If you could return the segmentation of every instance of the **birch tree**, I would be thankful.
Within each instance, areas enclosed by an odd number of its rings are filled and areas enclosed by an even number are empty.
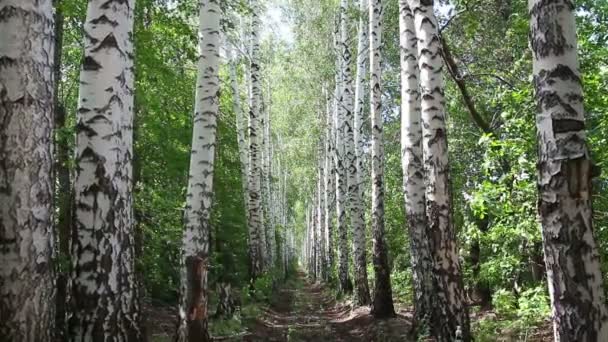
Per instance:
[[[208,286],[210,218],[212,207],[214,165],[215,157],[217,119],[219,108],[219,80],[220,18],[221,14],[218,0],[202,0],[200,4],[199,31],[199,51],[198,72],[196,90],[189,178],[184,218],[185,224],[182,246],[183,252],[181,278],[181,296],[177,337],[177,341],[209,341],[208,324]]]
[[[373,259],[375,278],[375,287],[371,313],[376,317],[389,317],[395,314],[394,310],[390,277],[390,268],[388,262],[388,248],[386,243],[384,221],[384,155],[383,134],[381,68],[381,55],[383,6],[381,0],[370,0],[369,16],[370,26],[370,67],[371,75],[370,82],[371,96],[370,96],[372,135],[372,223]]]
[[[133,106],[133,44],[134,0],[125,1],[108,6],[106,1],[90,0],[84,25],[85,36],[84,55],[80,78],[80,94],[77,114],[75,160],[77,165],[74,186],[75,219],[72,246],[72,296],[74,305],[69,323],[69,336],[73,341],[90,340],[113,340],[136,341],[142,338],[139,326],[140,317],[134,271],[133,210],[132,206]]]
[[[414,17],[408,4],[408,0],[399,0],[400,38],[401,76],[401,156],[403,179],[403,189],[410,244],[412,274],[414,289],[415,323],[419,326],[429,326],[431,317],[433,292],[432,285],[432,260],[427,229],[425,207],[425,192],[422,141],[421,110],[421,101],[419,87],[419,75],[417,51],[417,40],[415,34]]]
[[[0,339],[11,341],[50,341],[53,330],[54,310],[54,277],[52,264],[53,184],[51,175],[53,157],[52,140],[53,118],[53,12],[51,0],[40,1],[26,0],[1,0],[0,5],[0,120],[0,201],[0,306]]]
[[[327,266],[328,270],[326,280],[328,280],[332,273],[334,264],[334,247],[333,238],[334,234],[333,229],[333,217],[332,213],[335,205],[336,194],[335,185],[336,174],[335,165],[333,157],[334,151],[333,137],[334,127],[332,113],[331,100],[327,99],[325,131],[325,152],[324,159],[325,163],[324,172],[324,179],[325,197],[324,201],[325,207],[325,233]]]
[[[356,64],[355,92],[354,109],[354,131],[355,153],[357,160],[358,181],[361,183],[362,179],[365,143],[363,137],[364,110],[365,104],[365,83],[364,81],[366,77],[369,52],[368,0],[359,0],[360,13],[358,27],[358,40]],[[364,187],[360,187],[360,197],[363,198]]]
[[[257,278],[262,272],[264,268],[265,249],[264,246],[266,241],[262,239],[263,225],[261,195],[261,185],[260,138],[263,133],[260,128],[260,123],[261,90],[260,77],[261,77],[259,55],[260,53],[259,34],[261,23],[260,21],[259,4],[257,0],[251,0],[250,5],[252,10],[251,41],[251,54],[250,67],[251,89],[249,120],[249,172],[248,187],[249,191],[248,208],[248,221],[250,225],[250,237],[249,235],[251,265],[250,270],[252,278]]]
[[[595,167],[590,157],[586,141],[583,95],[577,52],[576,26],[573,3],[567,0],[553,1],[529,0],[529,8],[531,19],[531,43],[533,54],[533,69],[537,108],[536,117],[539,153],[538,174],[539,201],[538,206],[541,222],[548,284],[552,307],[554,334],[555,341],[602,341],[608,339],[608,317],[598,248],[594,238],[592,216],[592,197],[591,180],[594,175]]]
[[[440,56],[440,43],[437,20],[433,11],[433,1],[410,0],[409,4],[414,16],[418,49],[420,77],[423,157],[426,181],[426,215],[431,239],[434,267],[434,291],[436,300],[433,304],[435,311],[435,317],[432,327],[438,340],[443,341],[453,341],[457,331],[462,331],[463,341],[469,341],[469,318],[465,300],[461,268],[452,217],[447,138],[445,118],[444,97],[443,63]]]
[[[353,103],[353,90],[351,66],[352,58],[349,46],[349,26],[347,10],[348,10],[349,0],[341,0],[340,11],[340,23],[341,93],[339,106],[343,117],[342,128],[344,151],[344,158],[348,188],[348,204],[353,235],[354,269],[355,273],[354,282],[356,303],[362,306],[371,304],[367,274],[367,260],[364,209],[359,189],[358,164],[355,153]]]
[[[325,217],[326,215],[325,208],[326,210],[325,199],[326,192],[325,187],[325,179],[324,177],[325,173],[324,169],[325,163],[323,138],[321,137],[318,144],[318,165],[317,176],[318,180],[317,193],[318,202],[317,209],[317,222],[319,242],[319,277],[324,280],[327,279],[326,248],[326,238],[325,227],[326,222]],[[322,115],[319,115],[321,120]]]
[[[335,183],[336,193],[336,228],[338,236],[338,270],[339,290],[343,293],[347,294],[352,292],[352,283],[349,274],[349,260],[348,233],[346,224],[346,195],[347,191],[346,174],[344,155],[345,155],[345,143],[344,111],[340,101],[342,94],[342,74],[343,62],[340,53],[341,49],[340,36],[340,25],[337,25],[334,37],[337,57],[336,60],[336,74],[335,79],[336,85],[334,99],[334,124],[335,130],[334,161],[336,172],[336,179]]]

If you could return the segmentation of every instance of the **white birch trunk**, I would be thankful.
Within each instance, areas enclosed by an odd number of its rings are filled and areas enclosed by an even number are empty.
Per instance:
[[[53,117],[53,59],[54,53],[52,0],[0,0],[0,123],[0,214],[0,300],[0,340],[30,342],[51,340],[54,323],[54,277],[52,264],[53,226],[53,184],[52,175],[53,151],[52,147]]]
[[[221,15],[219,3],[215,0],[200,0],[200,10],[199,47],[200,51],[194,114],[193,119],[193,135],[189,177],[185,213],[185,226],[182,246],[183,250],[182,287],[177,339],[181,341],[208,341],[208,283],[210,218],[212,209],[213,183],[217,121],[219,106],[220,29],[220,19]]]
[[[260,143],[263,133],[260,127],[260,121],[261,117],[260,110],[261,105],[260,70],[259,57],[260,51],[259,34],[261,26],[259,8],[259,4],[257,0],[251,0],[250,5],[252,9],[251,44],[251,62],[250,66],[251,90],[249,120],[249,180],[248,221],[250,225],[250,267],[251,277],[255,279],[261,274],[264,268],[265,252],[265,244],[263,220],[263,212],[261,200],[261,169],[260,154],[261,152]]]
[[[325,176],[324,166],[325,162],[324,153],[324,146],[322,137],[319,142],[318,171],[317,179],[318,177],[317,196],[318,200],[317,207],[317,221],[319,244],[319,265],[318,269],[320,279],[327,280],[326,248],[325,219],[326,214],[325,213],[325,181],[324,174]]]
[[[352,293],[352,284],[349,274],[349,264],[348,229],[346,221],[346,207],[347,183],[346,176],[345,156],[344,112],[341,105],[342,89],[342,70],[343,66],[341,52],[340,32],[342,32],[338,24],[334,35],[336,48],[336,84],[334,100],[334,132],[335,136],[334,161],[336,172],[336,179],[335,183],[336,191],[336,228],[338,236],[338,269],[339,291],[345,294]]]
[[[384,157],[383,134],[381,66],[381,57],[383,7],[381,0],[370,0],[369,12],[370,26],[370,69],[371,73],[370,84],[371,94],[370,98],[372,135],[372,176],[372,226],[373,262],[375,277],[374,295],[371,313],[378,318],[390,317],[395,314],[393,302],[390,275],[390,268],[388,262],[388,248],[385,237],[384,216]]]
[[[586,142],[585,124],[581,78],[577,56],[577,42],[574,4],[568,0],[549,1],[529,0],[529,8],[531,19],[531,44],[533,52],[533,67],[537,106],[537,127],[539,146],[538,180],[539,196],[538,208],[541,220],[548,283],[552,306],[555,341],[608,341],[608,314],[598,249],[594,237],[592,219],[592,179],[595,169],[590,157]]]
[[[74,305],[69,323],[70,339],[76,341],[108,340],[123,341],[136,341],[142,338],[139,326],[140,318],[134,271],[133,214],[132,202],[133,110],[134,79],[133,70],[133,46],[134,0],[109,3],[101,0],[90,0],[84,25],[85,37],[84,57],[80,77],[80,90],[76,129],[76,174],[74,183],[75,221],[72,245],[73,272],[72,277],[72,296]]]
[[[367,68],[369,53],[369,41],[368,10],[368,0],[359,0],[360,17],[358,27],[358,45],[357,50],[355,88],[354,113],[354,131],[355,153],[357,160],[357,168],[359,183],[362,183],[364,168],[364,157],[365,143],[363,137],[364,109],[365,107],[365,79],[367,72]],[[364,199],[364,187],[359,188],[361,198]]]
[[[335,185],[335,164],[333,158],[334,151],[333,136],[333,123],[331,103],[328,99],[327,103],[325,135],[325,158],[324,179],[325,197],[324,201],[325,207],[325,230],[326,252],[326,264],[328,269],[326,281],[331,279],[334,266],[333,219],[335,211],[334,212],[336,194]]]
[[[353,90],[351,66],[352,57],[348,43],[348,32],[349,26],[347,14],[348,6],[348,0],[341,0],[340,39],[341,67],[341,95],[339,104],[343,118],[342,129],[344,151],[344,162],[347,176],[348,192],[348,206],[350,210],[350,216],[353,235],[354,271],[355,302],[362,306],[371,304],[367,274],[367,262],[364,209],[359,188],[358,165],[355,153],[353,103]]]
[[[433,303],[436,312],[432,327],[434,336],[440,341],[453,341],[458,330],[462,331],[463,341],[470,341],[468,311],[465,301],[465,297],[455,232],[452,220],[447,137],[444,93],[443,64],[440,54],[440,42],[438,34],[438,23],[433,11],[433,1],[410,0],[409,4],[414,16],[418,46],[421,93],[421,113],[423,125],[423,152],[426,181],[426,212],[432,246],[434,265],[434,291],[437,302]]]
[[[425,192],[422,141],[421,108],[421,101],[419,87],[419,73],[417,51],[417,39],[415,34],[414,17],[406,0],[399,0],[401,65],[401,157],[403,177],[403,190],[410,245],[412,273],[415,296],[414,304],[415,308],[415,324],[421,327],[428,327],[431,322],[432,302],[432,273],[433,267],[426,221],[425,204]]]
[[[247,206],[248,200],[247,184],[248,166],[247,164],[248,160],[248,149],[247,147],[244,111],[241,106],[241,100],[237,75],[237,70],[238,60],[232,53],[233,50],[229,42],[226,49],[230,70],[230,80],[233,96],[233,109],[236,119],[236,130],[240,164],[242,183],[242,188],[245,206]]]

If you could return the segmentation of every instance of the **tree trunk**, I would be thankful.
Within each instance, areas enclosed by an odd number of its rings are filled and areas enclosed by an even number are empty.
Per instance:
[[[335,205],[335,200],[336,196],[334,180],[335,180],[335,165],[332,157],[334,153],[333,136],[333,121],[331,111],[331,103],[328,99],[328,104],[326,113],[325,156],[324,180],[325,196],[324,202],[325,206],[325,230],[326,252],[326,265],[328,269],[326,280],[329,281],[331,280],[334,268],[333,219],[332,213]]]
[[[52,138],[53,126],[53,10],[51,0],[23,0],[19,1],[0,1],[0,123],[0,225],[0,307],[0,339],[11,341],[50,341],[54,327],[54,274],[52,265],[53,193],[52,166],[53,160]]]
[[[76,172],[74,184],[74,196],[75,209],[71,251],[73,264],[72,283],[73,312],[69,322],[70,339],[74,341],[89,340],[113,340],[138,341],[142,339],[137,289],[134,266],[134,225],[132,201],[133,109],[133,41],[134,0],[120,2],[108,7],[105,0],[89,0],[85,27],[85,49],[80,78],[80,96],[76,128]]]
[[[444,82],[442,73],[443,65],[440,55],[440,42],[438,34],[437,20],[433,12],[433,1],[410,0],[410,7],[414,15],[418,47],[421,93],[421,109],[423,137],[422,139],[426,181],[426,213],[434,265],[434,291],[436,300],[433,304],[435,311],[432,327],[434,336],[440,341],[454,341],[457,331],[462,331],[463,341],[470,341],[468,309],[466,305],[455,231],[452,220],[448,154],[444,101]]]
[[[336,82],[334,110],[335,143],[334,154],[334,161],[336,172],[336,222],[337,220],[336,228],[338,235],[338,269],[339,291],[344,294],[348,294],[352,292],[352,283],[349,274],[349,267],[348,228],[346,225],[346,211],[345,205],[347,186],[346,181],[345,152],[345,148],[344,144],[345,140],[344,113],[341,103],[342,89],[342,72],[343,64],[341,54],[340,56],[341,47],[339,30],[335,34],[335,38],[337,57]]]
[[[355,153],[353,103],[353,90],[351,66],[352,57],[348,43],[348,31],[349,25],[347,13],[348,0],[342,0],[340,8],[341,14],[340,18],[341,78],[341,93],[339,105],[343,116],[342,129],[344,139],[343,143],[345,152],[343,160],[346,164],[346,169],[348,189],[348,204],[353,235],[354,271],[355,300],[358,305],[363,306],[371,304],[367,274],[367,262],[365,224],[365,212],[362,202],[358,174],[358,163]]]
[[[324,173],[325,175],[324,166],[325,162],[324,155],[324,148],[323,139],[320,137],[318,152],[319,152],[318,161],[318,180],[317,195],[318,199],[317,212],[317,223],[319,239],[319,265],[318,270],[320,279],[325,280],[327,279],[326,248],[325,219],[325,194],[326,196],[325,188]]]
[[[598,249],[594,238],[592,221],[591,180],[596,170],[590,158],[586,142],[585,125],[581,79],[577,57],[577,43],[574,10],[574,4],[567,0],[548,1],[532,0],[528,3],[531,19],[531,44],[533,52],[533,64],[537,106],[537,127],[539,146],[538,180],[539,196],[538,208],[541,220],[547,275],[553,315],[555,341],[608,341],[608,316]]]
[[[265,242],[262,238],[263,229],[261,197],[260,191],[261,185],[261,168],[259,156],[260,152],[260,139],[262,134],[259,123],[260,119],[260,109],[261,99],[259,53],[260,55],[259,34],[261,24],[258,11],[258,0],[251,0],[252,15],[251,38],[252,42],[250,71],[251,75],[251,91],[249,119],[249,180],[248,221],[250,225],[250,246],[251,278],[254,279],[261,275],[264,267],[264,250],[263,246]]]
[[[368,0],[359,0],[360,12],[360,16],[358,26],[358,41],[356,65],[357,66],[355,82],[354,117],[354,131],[355,153],[357,160],[357,167],[359,183],[362,183],[362,177],[364,170],[364,157],[365,143],[363,137],[364,109],[365,105],[365,79],[367,71],[367,66],[369,54],[369,46],[368,5]],[[364,188],[359,186],[360,198],[364,199]]]
[[[247,183],[248,167],[247,163],[248,155],[245,129],[244,114],[241,105],[241,101],[237,76],[237,67],[238,61],[232,52],[233,50],[229,43],[226,50],[227,52],[227,58],[230,62],[229,67],[230,80],[233,96],[233,110],[235,114],[236,120],[237,139],[242,182],[242,188],[245,207],[248,202]]]
[[[414,323],[417,327],[425,327],[430,328],[431,320],[433,290],[432,274],[433,268],[425,209],[426,208],[422,142],[421,105],[419,86],[419,73],[417,51],[417,39],[415,34],[414,17],[408,4],[408,0],[399,0],[400,32],[402,100],[401,125],[401,155],[403,178],[403,189],[410,244],[412,274],[414,289],[414,304],[415,308]]]
[[[232,293],[231,285],[229,283],[219,282],[217,288],[218,286],[218,298],[219,296],[218,304],[216,312],[216,316],[225,319],[229,319],[233,317],[236,311],[237,301],[234,297]]]
[[[372,220],[373,262],[375,277],[375,287],[371,313],[378,318],[390,317],[395,315],[392,297],[392,292],[390,276],[390,268],[388,262],[388,248],[386,244],[384,221],[384,157],[383,134],[381,74],[381,50],[383,10],[381,0],[370,0],[369,16],[370,22],[370,67],[371,75],[370,84],[371,94],[370,98],[372,133]]]
[[[185,225],[182,244],[183,254],[181,276],[181,295],[177,337],[177,341],[209,341],[208,324],[208,284],[210,220],[212,208],[214,164],[215,156],[217,119],[219,108],[219,81],[220,19],[221,15],[219,3],[215,0],[202,0],[200,4],[199,31],[199,57],[197,83],[193,121],[193,132],[189,179],[184,217]]]

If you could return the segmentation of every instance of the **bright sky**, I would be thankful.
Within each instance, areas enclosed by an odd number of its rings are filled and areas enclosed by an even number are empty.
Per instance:
[[[280,6],[280,0],[277,0],[269,2],[265,16],[262,21],[263,25],[263,36],[266,37],[272,35],[288,44],[292,44],[294,41],[294,35],[287,17],[283,12]]]

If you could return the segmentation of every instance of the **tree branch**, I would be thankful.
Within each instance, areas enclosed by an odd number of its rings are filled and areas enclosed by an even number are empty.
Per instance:
[[[441,53],[450,74],[460,91],[464,102],[473,120],[484,133],[492,133],[493,131],[490,126],[476,109],[474,101],[468,91],[466,83],[460,75],[457,63],[456,63],[451,54],[449,47],[444,38],[440,35],[440,39],[442,46]]]

